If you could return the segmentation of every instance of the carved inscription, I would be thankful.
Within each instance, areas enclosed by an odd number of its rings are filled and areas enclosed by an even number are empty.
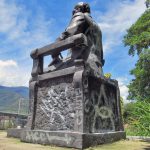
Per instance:
[[[63,136],[57,135],[53,135],[48,132],[34,131],[25,131],[25,133],[26,135],[24,140],[27,141],[31,141],[35,143],[41,142],[44,143],[44,142],[51,143],[55,140],[56,141],[60,141],[64,142],[68,145],[70,145],[73,139],[72,138],[72,137],[67,134],[61,135]]]
[[[36,116],[36,120],[35,129],[57,130],[70,130],[74,128],[75,107],[75,94],[74,89],[72,83],[72,79],[69,75],[69,77],[63,77],[59,79],[55,79],[55,81],[53,81],[43,82],[41,86],[38,91],[38,102]]]
[[[103,83],[95,79],[91,80],[90,78],[89,80],[89,98],[88,100],[85,96],[85,115],[88,119],[90,123],[89,128],[90,132],[97,133],[105,132],[110,131],[115,131],[118,117],[117,115],[116,106],[117,105],[116,100],[116,93],[115,88],[114,88],[110,85]]]

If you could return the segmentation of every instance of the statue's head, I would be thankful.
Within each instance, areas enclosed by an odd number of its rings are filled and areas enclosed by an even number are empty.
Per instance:
[[[88,3],[82,2],[80,2],[76,5],[75,6],[73,11],[73,15],[78,12],[86,13],[90,13],[90,7]]]

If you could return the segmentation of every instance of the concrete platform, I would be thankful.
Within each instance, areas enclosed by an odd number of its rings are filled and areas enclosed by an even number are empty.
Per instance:
[[[62,147],[67,147],[81,149],[88,148],[88,147],[106,143],[109,143],[120,140],[121,139],[125,139],[126,137],[126,135],[124,131],[113,132],[101,133],[83,133],[77,132],[59,131],[53,131],[35,130],[22,130],[20,136],[21,141],[29,143],[36,143],[46,145],[54,145]],[[8,137],[12,137],[20,130],[16,129],[9,129],[8,132]]]

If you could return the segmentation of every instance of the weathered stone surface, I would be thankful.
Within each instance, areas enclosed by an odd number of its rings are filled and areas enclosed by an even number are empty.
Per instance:
[[[33,58],[37,58],[39,56],[49,55],[61,52],[64,50],[68,49],[72,47],[75,47],[77,45],[83,45],[87,46],[87,40],[84,34],[80,33],[81,34],[74,35],[71,37],[69,37],[62,41],[59,41],[55,43],[50,44],[41,48],[35,50],[31,53],[31,57]]]
[[[122,139],[126,139],[126,133],[123,131],[118,131],[114,132],[110,132],[100,133],[83,134],[82,141],[83,141],[82,146],[82,148],[86,148],[92,146],[103,144],[114,142]]]
[[[59,130],[73,130],[74,126],[75,108],[75,94],[72,81],[73,79],[72,75],[61,78],[58,78],[47,81],[43,81],[40,85],[38,89],[37,98],[38,99],[37,104],[36,114],[35,121],[35,125],[34,129],[54,130],[56,131]]]
[[[11,128],[7,130],[7,137],[21,138],[21,134],[24,129]]]
[[[105,82],[100,79],[102,78],[97,79],[93,77],[89,77],[86,82],[88,82],[88,90],[87,94],[85,91],[84,96],[85,95],[84,102],[85,104],[84,109],[85,117],[86,127],[89,128],[88,132],[93,133],[101,133],[113,131],[119,131],[121,128],[122,124],[120,124],[119,120],[120,116],[119,112],[117,108],[119,107],[117,101],[120,101],[118,100],[117,99],[117,85],[114,86],[112,83],[115,81],[111,81],[110,83],[106,80]],[[84,89],[85,90],[85,86]]]
[[[82,148],[82,134],[78,133],[69,132],[57,131],[53,131],[31,130],[27,130],[23,132],[22,131],[21,140],[22,141],[32,143],[46,144],[50,145],[51,144],[57,145],[58,146],[71,147]]]
[[[96,145],[106,143],[113,142],[121,139],[125,139],[126,135],[124,134],[126,133],[121,131],[117,132],[99,133],[85,134],[87,133],[75,132],[57,131],[53,131],[35,130],[26,130],[22,132],[21,137],[21,141],[31,143],[47,144],[47,145],[54,144],[58,146],[65,147],[71,147],[81,149]]]

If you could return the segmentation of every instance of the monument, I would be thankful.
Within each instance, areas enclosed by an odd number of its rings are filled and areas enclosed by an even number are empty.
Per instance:
[[[93,145],[101,144],[111,142],[125,138],[125,134],[122,122],[120,108],[120,97],[118,83],[116,80],[104,78],[102,66],[104,65],[102,42],[102,35],[99,27],[92,18],[90,14],[90,8],[87,3],[79,2],[74,8],[69,26],[65,30],[57,40],[56,38],[56,42],[41,48],[34,50],[31,54],[33,61],[32,77],[29,84],[30,88],[30,108],[27,125],[20,135],[21,141],[33,143],[50,144],[60,146],[77,148],[81,149],[89,147]],[[46,69],[43,68],[43,63],[44,57],[49,55],[52,55],[52,61]],[[70,51],[71,55],[64,59],[62,58],[61,53],[68,48]]]

